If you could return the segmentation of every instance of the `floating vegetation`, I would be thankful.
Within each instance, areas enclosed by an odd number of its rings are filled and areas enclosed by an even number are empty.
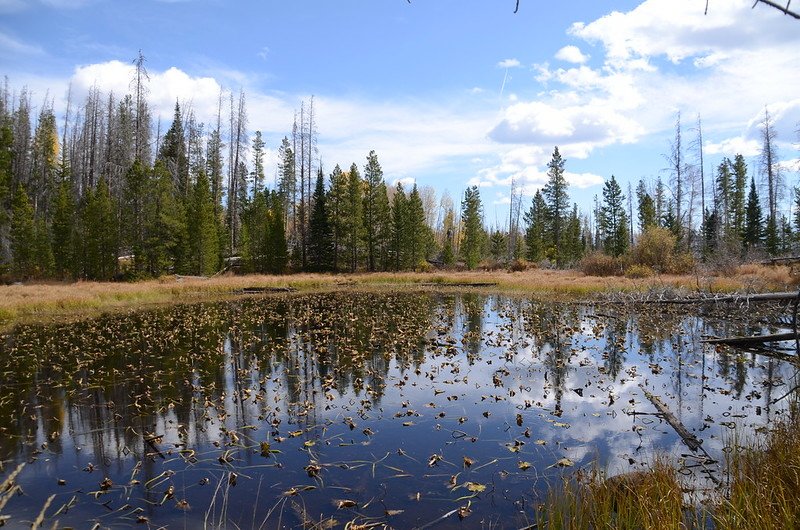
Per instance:
[[[424,528],[460,526],[516,529],[549,523],[540,510],[559,490],[584,500],[584,485],[614,513],[620,496],[668,494],[671,511],[718,501],[728,480],[726,463],[739,453],[732,432],[759,437],[776,418],[784,417],[797,386],[794,360],[702,342],[705,337],[785,331],[774,305],[744,311],[675,305],[645,309],[622,304],[550,304],[524,298],[453,292],[339,292],[308,294],[281,293],[222,302],[178,306],[59,325],[17,327],[0,341],[0,522],[12,527],[114,526],[269,528]],[[672,482],[663,471],[662,459],[679,472]],[[651,489],[630,486],[655,476]],[[741,505],[748,499],[745,489],[731,500]]]

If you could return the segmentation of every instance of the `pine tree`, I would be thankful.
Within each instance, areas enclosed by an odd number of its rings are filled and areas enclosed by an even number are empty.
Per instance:
[[[746,206],[744,233],[742,238],[745,250],[751,249],[760,246],[762,239],[762,212],[760,203],[755,184],[754,178],[751,177],[751,183]]]
[[[548,181],[541,191],[547,205],[549,234],[548,235],[548,242],[552,247],[557,266],[561,266],[564,261],[564,250],[561,246],[562,238],[570,208],[567,190],[568,185],[564,176],[565,161],[561,156],[557,147],[555,147],[551,160],[548,164]]]
[[[36,276],[40,278],[46,278],[52,276],[54,265],[54,259],[49,227],[43,217],[39,217],[34,224],[35,233],[34,238],[34,258],[36,265]]]
[[[628,220],[624,204],[625,198],[613,174],[611,179],[605,182],[603,193],[603,205],[600,210],[600,217],[599,221],[601,230],[604,250],[607,254],[617,257],[626,252],[629,243]]]
[[[188,214],[189,254],[188,262],[190,271],[194,274],[205,275],[210,275],[218,271],[220,262],[219,250],[220,246],[209,182],[205,172],[201,171],[198,175],[192,191],[192,197]]]
[[[482,205],[479,191],[477,186],[472,186],[465,191],[464,199],[462,203],[462,222],[464,226],[464,231],[463,240],[461,246],[461,253],[468,269],[472,269],[476,267],[480,261],[485,237],[483,226],[483,218]]]
[[[325,272],[332,269],[332,232],[329,219],[326,201],[326,194],[322,170],[320,167],[316,181],[315,190],[312,196],[312,207],[309,225],[309,269],[316,272]]]
[[[766,225],[764,233],[764,242],[766,251],[770,256],[774,256],[779,253],[781,245],[778,229],[778,221],[771,216],[767,216]]]
[[[36,254],[34,248],[36,236],[36,231],[33,208],[22,184],[18,184],[13,199],[10,238],[10,243],[12,258],[12,270],[15,276],[22,279],[28,279],[35,275],[36,267]]]
[[[264,165],[263,159],[265,143],[263,142],[261,131],[256,131],[252,143],[252,153],[253,169],[251,172],[251,178],[253,183],[252,194],[254,195],[263,189],[265,180]]]
[[[548,217],[547,206],[540,190],[537,190],[532,200],[531,208],[525,214],[524,219],[527,225],[525,236],[525,242],[527,247],[526,258],[530,261],[536,263],[542,261],[545,257],[546,245],[545,238],[548,231],[547,222]]]
[[[143,273],[148,266],[144,255],[145,235],[145,209],[151,193],[150,170],[136,159],[130,169],[126,172],[121,214],[122,220],[122,245],[128,248],[134,257],[134,268],[139,273]]]

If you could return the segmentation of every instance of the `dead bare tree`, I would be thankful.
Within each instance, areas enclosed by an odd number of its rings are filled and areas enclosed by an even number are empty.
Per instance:
[[[755,0],[752,7],[754,8],[760,3],[767,5],[776,9],[782,12],[786,15],[790,16],[796,19],[800,20],[800,13],[790,10],[791,0],[787,0],[785,7],[771,0]],[[709,0],[706,0],[705,14],[708,14]]]

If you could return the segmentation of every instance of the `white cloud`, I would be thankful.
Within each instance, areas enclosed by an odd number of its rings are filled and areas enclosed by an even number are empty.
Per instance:
[[[724,139],[719,142],[707,142],[704,147],[705,152],[710,155],[715,155],[732,156],[736,154],[741,154],[746,157],[754,156],[758,154],[760,149],[760,143],[752,139],[746,139],[740,136]]]
[[[270,53],[270,48],[265,46],[256,54],[260,59],[265,60],[267,59]]]
[[[555,55],[556,58],[567,62],[578,64],[582,64],[588,61],[589,56],[583,54],[583,52],[576,46],[572,45],[568,45],[561,48]]]
[[[517,68],[521,66],[520,61],[514,58],[506,59],[497,63],[497,67],[502,68]]]

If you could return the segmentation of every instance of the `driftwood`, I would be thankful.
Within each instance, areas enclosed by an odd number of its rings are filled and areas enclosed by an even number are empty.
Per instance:
[[[777,292],[773,293],[762,293],[746,295],[733,295],[685,298],[657,299],[653,299],[643,300],[642,303],[649,304],[694,304],[715,303],[742,302],[746,303],[753,302],[776,301],[789,301],[797,299],[799,293],[795,292]]]
[[[236,292],[243,294],[259,294],[277,292],[296,292],[298,289],[291,287],[246,287]]]
[[[496,282],[477,282],[471,283],[469,282],[451,283],[423,282],[418,285],[429,287],[493,287],[499,284]]]
[[[692,451],[696,451],[702,448],[702,442],[693,435],[668,408],[659,397],[649,392],[640,384],[639,386],[643,391],[645,395],[657,409],[662,416],[670,425]]]
[[[799,336],[794,332],[779,333],[751,336],[736,336],[720,338],[708,338],[701,341],[710,344],[721,344],[739,346],[743,346],[760,345],[769,342],[776,342],[794,340]]]

